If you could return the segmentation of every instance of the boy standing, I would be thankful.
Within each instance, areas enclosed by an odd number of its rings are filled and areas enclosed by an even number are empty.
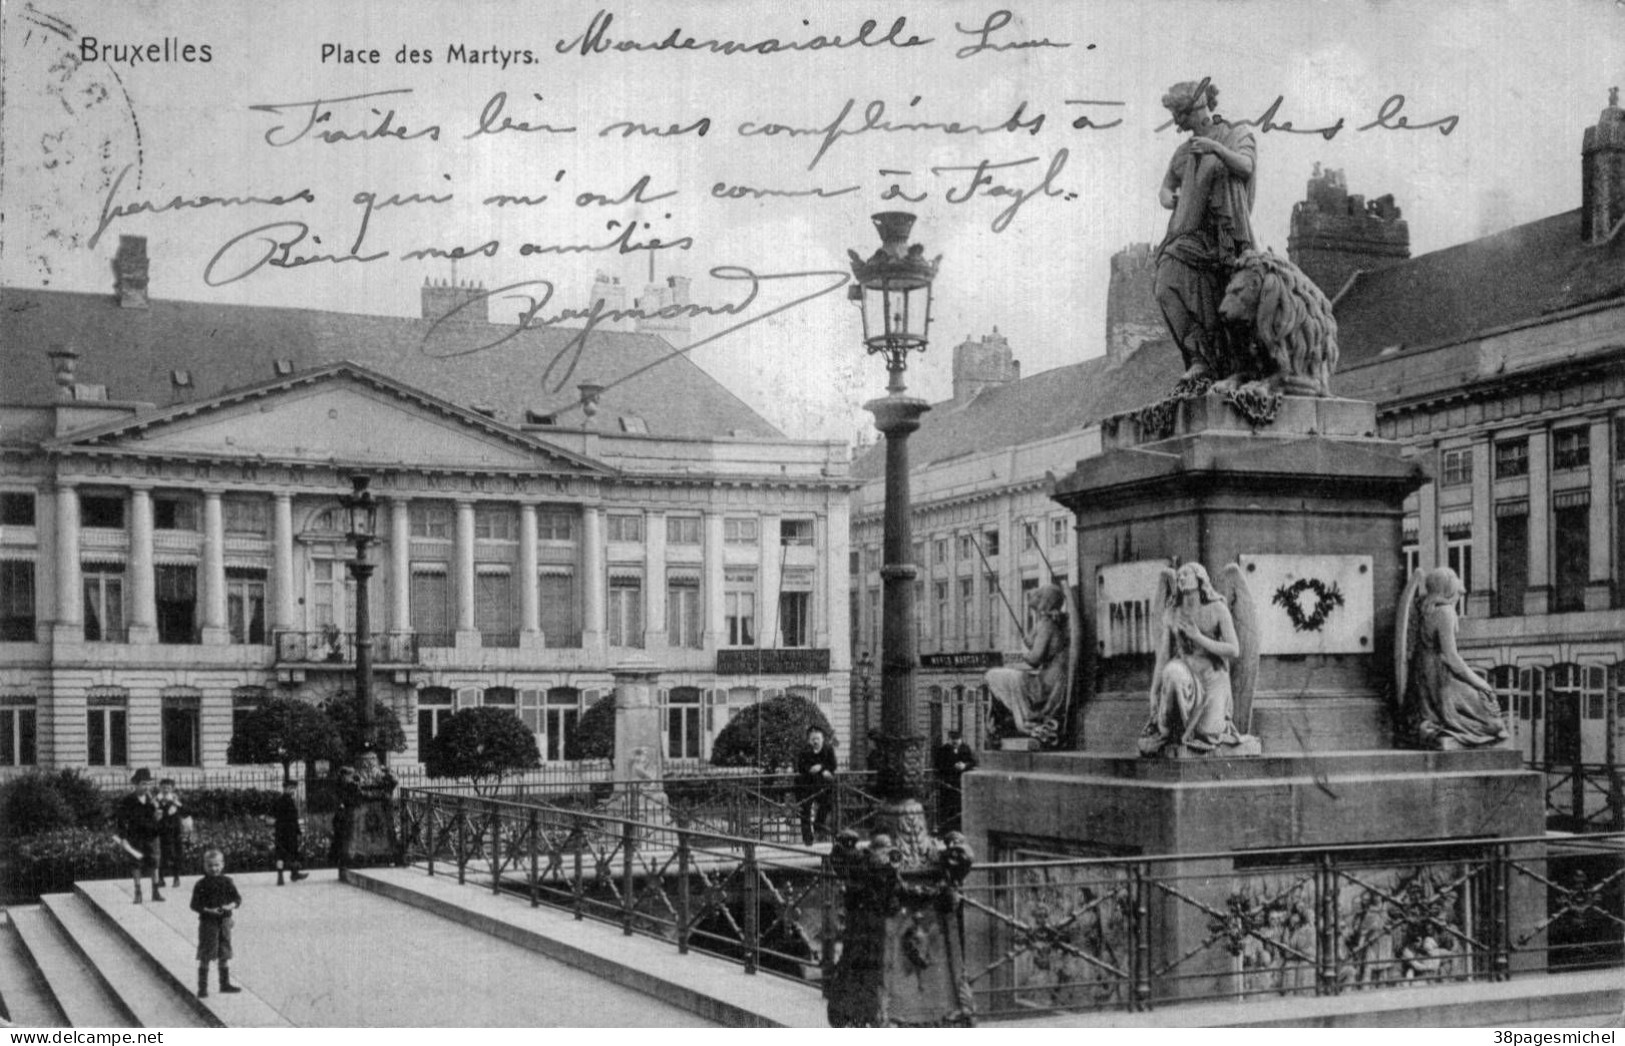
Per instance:
[[[204,876],[195,884],[190,907],[199,914],[198,947],[198,998],[208,996],[208,963],[217,960],[219,971],[220,993],[236,993],[242,990],[231,983],[229,965],[233,955],[231,937],[233,911],[241,905],[242,898],[231,878],[223,874],[225,858],[219,849],[209,849],[204,856]]]
[[[295,883],[308,877],[302,872],[300,854],[302,838],[302,825],[296,797],[297,782],[291,778],[283,780],[283,793],[277,798],[274,807],[274,832],[278,886],[285,885],[284,870],[289,871]]]
[[[184,841],[182,804],[173,778],[163,778],[159,783],[157,802],[160,814],[159,827],[159,883],[169,878],[171,887],[179,888],[183,857]]]
[[[164,901],[160,888],[162,884],[158,868],[159,832],[161,812],[151,793],[152,774],[144,767],[136,770],[131,779],[132,791],[120,800],[115,810],[115,821],[120,840],[131,859],[135,905],[143,902],[141,879],[149,874],[152,881],[152,901]]]

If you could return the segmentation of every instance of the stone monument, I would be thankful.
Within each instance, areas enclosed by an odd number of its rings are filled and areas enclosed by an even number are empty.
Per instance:
[[[609,804],[611,812],[647,824],[670,824],[670,805],[663,787],[663,747],[655,685],[659,667],[645,655],[638,654],[615,666],[615,749],[612,778],[617,784]]]
[[[1159,954],[1187,957],[1177,975],[1143,971],[1144,990],[1164,1000],[1230,994],[1248,951],[1268,935],[1237,931],[1230,951],[1213,943],[1251,918],[1283,920],[1269,954],[1292,952],[1290,904],[1235,895],[1238,870],[1268,865],[1277,849],[1385,842],[1399,852],[1439,841],[1537,836],[1544,831],[1543,780],[1505,749],[1407,751],[1426,736],[1488,737],[1482,684],[1429,660],[1417,671],[1431,733],[1408,729],[1395,678],[1396,610],[1402,603],[1401,506],[1427,478],[1395,442],[1378,438],[1374,404],[1333,397],[1337,325],[1323,293],[1289,262],[1254,247],[1246,220],[1254,162],[1250,134],[1214,132],[1211,84],[1178,84],[1164,101],[1195,138],[1180,146],[1163,187],[1163,203],[1175,212],[1159,256],[1157,295],[1185,368],[1166,399],[1104,421],[1101,452],[1055,482],[1051,496],[1075,514],[1081,639],[1068,751],[991,751],[965,782],[964,829],[973,850],[994,863],[1033,854],[1087,856],[1190,855],[1190,860],[1155,866],[1180,885],[1150,892],[1136,921]],[[1537,937],[1545,894],[1534,878],[1507,883],[1497,909]],[[1453,616],[1419,609],[1433,648],[1454,634]],[[980,960],[997,961],[999,941],[967,941]],[[1438,727],[1470,704],[1476,727]],[[1336,913],[1352,928],[1362,913]]]

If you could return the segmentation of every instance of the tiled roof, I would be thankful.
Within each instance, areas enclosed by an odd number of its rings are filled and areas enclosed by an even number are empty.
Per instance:
[[[917,469],[973,453],[1026,444],[1079,431],[1109,415],[1147,405],[1166,395],[1183,372],[1177,351],[1169,341],[1146,342],[1119,365],[1104,356],[1039,373],[1012,383],[987,387],[964,405],[949,401],[934,405],[923,417],[920,429],[909,438],[910,467]],[[853,476],[865,480],[883,476],[885,455],[883,439],[853,463]]]
[[[1611,242],[1600,246],[1584,243],[1580,231],[1580,212],[1576,210],[1517,226],[1496,234],[1357,275],[1335,304],[1342,368],[1370,360],[1389,347],[1416,348],[1455,341],[1578,306],[1625,297],[1625,234],[1616,234]]]
[[[709,374],[656,335],[592,331],[561,391],[552,391],[572,359],[566,352],[544,384],[543,373],[577,332],[566,329],[527,329],[498,346],[460,356],[457,352],[486,344],[518,328],[486,324],[441,324],[430,343],[436,356],[423,352],[431,324],[427,320],[283,308],[156,300],[146,309],[119,308],[112,295],[0,287],[0,357],[5,375],[0,400],[14,404],[51,402],[54,394],[52,367],[45,353],[55,343],[68,343],[80,353],[76,378],[80,384],[106,385],[110,399],[170,404],[176,400],[170,372],[183,369],[193,376],[190,398],[202,399],[275,377],[274,361],[287,360],[296,372],[347,359],[458,405],[493,409],[498,420],[521,425],[527,412],[560,413],[560,425],[580,425],[577,383],[590,380],[610,387],[601,399],[599,425],[618,427],[618,417],[640,417],[652,436],[703,437],[734,434],[782,439],[781,433]]]

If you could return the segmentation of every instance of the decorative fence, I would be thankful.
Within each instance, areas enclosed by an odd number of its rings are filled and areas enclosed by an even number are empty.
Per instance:
[[[509,776],[504,783],[504,789],[509,792],[531,788],[576,790],[610,780],[612,767],[609,760],[583,760],[564,763],[546,764],[538,768]],[[198,789],[258,789],[279,790],[283,779],[281,767],[259,765],[205,770],[164,770],[162,776],[173,778],[179,791]],[[92,767],[81,771],[105,790],[123,790],[129,787],[130,770],[123,767],[111,770]],[[443,785],[439,780],[429,778],[420,767],[392,767],[391,771],[403,787],[447,787],[453,790],[467,785]],[[294,763],[290,769],[292,777],[302,781],[305,775],[303,763]]]
[[[979,1014],[988,1017],[1102,1009],[1140,1010],[1199,1000],[1331,995],[1429,983],[1472,981],[1625,965],[1625,834],[1600,834],[1387,847],[1363,846],[1198,855],[993,861],[976,866],[961,891],[967,971]],[[425,870],[617,924],[626,934],[641,933],[740,962],[746,969],[820,982],[839,956],[845,887],[824,853],[793,844],[721,830],[758,824],[699,802],[689,805],[629,789],[612,789],[594,808],[565,806],[544,798],[498,799],[418,789],[404,791],[399,810],[407,861]],[[836,806],[844,810],[863,793],[852,787]],[[777,806],[779,798],[763,795],[758,810]]]
[[[1532,763],[1526,765],[1545,774],[1547,826],[1554,829],[1583,832],[1625,831],[1625,772],[1620,765],[1602,763],[1565,764],[1557,763]]]

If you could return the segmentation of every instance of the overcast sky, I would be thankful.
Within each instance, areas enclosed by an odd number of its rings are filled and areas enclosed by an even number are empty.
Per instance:
[[[1285,252],[1289,214],[1316,162],[1345,171],[1350,192],[1397,197],[1419,254],[1579,205],[1580,137],[1625,78],[1625,3],[1603,0],[1454,3],[1272,0],[1111,3],[730,3],[307,2],[30,2],[5,5],[3,278],[8,285],[106,292],[119,233],[148,236],[154,297],[416,315],[421,282],[453,274],[449,260],[403,258],[419,248],[497,245],[456,265],[456,276],[495,287],[546,279],[558,288],[537,319],[584,305],[597,270],[640,289],[650,272],[691,277],[696,303],[738,304],[745,284],[709,275],[719,265],[766,275],[846,270],[846,249],[873,250],[870,212],[902,207],[919,213],[915,239],[942,256],[931,352],[910,364],[910,390],[934,401],[948,396],[951,346],[999,327],[1030,374],[1101,353],[1109,256],[1128,243],[1160,240],[1167,220],[1155,192],[1176,140],[1158,100],[1171,82],[1212,77],[1225,117],[1256,120],[1281,96],[1274,121],[1336,134],[1261,133],[1254,224],[1262,243]],[[833,284],[827,276],[770,280],[740,316],[697,322],[695,340],[747,319],[759,321],[696,348],[693,357],[793,437],[849,439],[867,420],[858,405],[885,388],[882,364],[862,357],[857,314],[841,292],[790,304]],[[615,42],[656,44],[671,37],[786,45],[855,38],[872,18],[866,45],[723,55],[701,50],[615,50]],[[367,217],[357,254],[378,259],[246,270],[271,239],[307,234],[289,256],[350,255]],[[633,241],[689,242],[688,248],[559,253],[541,248],[610,244],[634,220]],[[997,186],[1039,192],[1001,219],[1013,196],[963,198],[981,161]],[[142,210],[179,197],[285,197],[286,203]],[[863,130],[869,110],[877,123],[961,123],[990,131]],[[450,196],[449,200],[367,208],[355,196]],[[1394,95],[1405,97],[1388,122],[1439,127],[1364,130]],[[488,122],[550,129],[474,133],[500,91],[507,99]],[[378,64],[323,59],[323,46],[378,54]],[[394,112],[388,127],[411,136],[348,140]],[[645,176],[644,201],[577,204],[583,193],[619,202]],[[621,120],[684,133],[623,137]],[[1046,45],[969,53],[979,41]],[[742,199],[715,199],[716,184],[742,187]],[[747,189],[829,194],[752,198]],[[771,123],[808,133],[741,134]],[[892,184],[920,201],[881,200]],[[396,63],[403,46],[433,61]],[[595,27],[606,51],[583,55]],[[493,195],[548,199],[497,206]],[[498,301],[498,315],[517,315],[517,301]]]

